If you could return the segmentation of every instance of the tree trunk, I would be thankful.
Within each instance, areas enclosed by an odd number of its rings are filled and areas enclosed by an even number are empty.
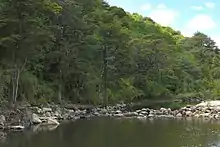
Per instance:
[[[18,95],[19,85],[20,75],[24,68],[26,64],[27,60],[27,58],[26,58],[23,65],[22,65],[21,69],[15,67],[14,72],[13,70],[12,83],[12,100],[13,104],[16,104]]]
[[[104,88],[104,105],[107,105],[108,101],[107,88],[107,51],[106,46],[104,46],[103,53],[103,74]]]
[[[15,85],[16,75],[16,71],[14,70],[13,69],[12,76],[12,104],[14,104],[15,94],[15,88],[16,90]]]
[[[18,69],[14,69],[12,75],[13,75],[12,78],[12,104],[14,105],[15,104],[17,100],[18,90],[19,84],[20,74],[20,70]]]
[[[59,75],[59,79],[58,92],[58,100],[61,104],[62,102],[62,73],[61,69]]]
[[[17,100],[18,91],[20,76],[20,71],[18,68],[16,72],[16,76],[15,83],[16,81],[15,85],[15,89],[14,100],[13,98],[15,104]]]

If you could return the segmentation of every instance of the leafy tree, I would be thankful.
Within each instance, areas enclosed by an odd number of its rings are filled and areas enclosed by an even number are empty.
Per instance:
[[[118,7],[112,6],[102,0],[61,0],[0,0],[0,97],[2,101],[9,100],[16,104],[17,99],[32,102],[48,102],[55,101],[61,102],[70,101],[74,103],[101,104],[105,105],[118,102],[129,102],[141,99],[189,98],[194,98],[199,97],[216,99],[220,97],[219,84],[220,77],[219,58],[219,48],[213,40],[208,36],[200,32],[195,32],[194,36],[190,37],[184,37],[180,32],[168,27],[161,26],[148,17],[144,17],[136,13],[131,14]]]

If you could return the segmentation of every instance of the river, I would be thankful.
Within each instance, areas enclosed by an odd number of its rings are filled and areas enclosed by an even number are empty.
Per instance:
[[[124,119],[95,118],[97,119],[85,120],[81,120],[74,122],[68,123],[64,123],[54,130],[50,131],[42,131],[40,132],[28,131],[21,133],[15,133],[9,134],[8,138],[0,146],[1,147],[220,147],[220,122],[215,121],[215,122],[196,120],[148,120]]]

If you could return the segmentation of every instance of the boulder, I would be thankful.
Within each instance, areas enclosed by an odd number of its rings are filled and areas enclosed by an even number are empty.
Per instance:
[[[160,118],[174,118],[174,116],[172,115],[160,115],[156,117]]]
[[[0,141],[5,141],[6,137],[7,139],[7,134],[4,132],[0,132]]]
[[[164,112],[168,110],[165,108],[160,108],[160,111]]]
[[[59,117],[60,118],[62,113],[60,112],[62,111],[58,111],[58,110],[54,112],[54,116],[57,117]]]
[[[217,114],[215,114],[214,117],[215,119],[219,119],[219,115]]]
[[[143,110],[136,110],[136,113],[139,113]]]
[[[101,115],[102,114],[104,114],[108,113],[108,110],[104,108],[100,110]]]
[[[44,108],[41,110],[45,113],[48,112],[52,112],[52,108]]]
[[[158,115],[163,115],[163,112],[159,110],[156,110],[155,114]]]
[[[72,109],[67,109],[67,112],[69,113],[73,113],[76,112]]]
[[[26,127],[19,125],[15,126],[9,126],[8,129],[13,130],[22,130]]]
[[[202,102],[196,105],[198,107],[215,107],[220,106],[220,100],[216,100],[214,101],[210,101]]]
[[[32,121],[34,124],[38,124],[42,123],[42,122],[37,114],[33,113],[32,116]]]
[[[142,120],[144,120],[148,117],[144,116],[138,116],[137,119]]]
[[[49,111],[45,113],[46,118],[47,117],[51,117],[51,113]]]
[[[124,117],[124,115],[122,114],[114,114],[115,117]]]
[[[52,118],[48,118],[46,124],[49,125],[59,125],[60,124],[57,120]]]
[[[140,113],[144,115],[148,115],[148,112],[146,111],[141,111]]]
[[[140,113],[139,115],[138,113],[138,116],[142,117],[146,116]]]
[[[152,114],[149,114],[148,117],[154,117],[156,115]]]
[[[37,107],[36,110],[36,111],[38,114],[42,114],[43,112],[43,110],[42,109]]]
[[[179,113],[175,116],[178,117],[182,117],[182,115],[183,114]]]
[[[126,117],[129,117],[138,116],[138,113],[134,112],[126,112],[128,113],[124,113],[125,118]]]
[[[102,115],[98,112],[96,110],[93,114],[96,116],[100,116]]]
[[[4,126],[5,122],[6,124],[6,119],[4,115],[0,115],[0,125]]]
[[[83,113],[81,112],[83,111],[77,110],[75,111],[75,115],[79,115]]]
[[[116,112],[117,114],[121,114],[122,113],[121,110],[117,110]]]
[[[147,112],[150,111],[150,110],[146,108],[142,108],[141,110],[142,112],[145,111]]]
[[[193,113],[190,111],[186,111],[185,115],[188,117],[191,117]]]

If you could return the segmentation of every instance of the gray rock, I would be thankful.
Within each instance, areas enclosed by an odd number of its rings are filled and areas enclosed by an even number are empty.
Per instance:
[[[158,109],[155,113],[157,114],[155,115],[162,115],[164,113],[159,110]]]
[[[32,116],[32,121],[34,124],[38,124],[42,123],[42,122],[37,114],[33,113]]]
[[[121,110],[117,110],[116,113],[117,114],[121,114],[123,112]]]
[[[167,109],[165,108],[160,108],[160,111],[165,112],[163,111],[167,111]]]
[[[153,110],[152,109],[149,113],[149,115],[155,115],[157,113]]]
[[[70,113],[74,113],[75,111],[71,109],[67,109],[67,112]]]
[[[145,115],[144,115],[140,113],[139,115],[138,113],[138,117],[145,117]]]
[[[141,112],[146,111],[146,112],[150,110],[146,108],[142,108],[141,111],[143,111]]]
[[[4,132],[0,132],[0,141],[5,141],[6,137],[7,139],[7,134]]]
[[[115,117],[124,117],[124,115],[122,114],[114,114]]]
[[[59,117],[61,116],[61,112],[59,112],[58,110],[54,112],[54,116]]]
[[[101,109],[101,113],[104,114],[108,113],[108,110],[104,108],[105,109]]]
[[[144,115],[148,115],[148,112],[146,111],[141,111],[140,113]]]
[[[210,113],[202,113],[198,115],[200,116],[198,117],[209,117]]]
[[[215,114],[214,117],[215,119],[219,119],[220,118],[218,114]]]
[[[15,126],[9,126],[8,128],[12,130],[22,130],[26,127],[19,125]]]
[[[139,113],[143,110],[136,110],[136,113]]]
[[[137,119],[142,120],[146,120],[147,117],[145,116],[138,116]]]
[[[206,108],[205,113],[210,113],[212,111],[208,109],[207,110]]]
[[[218,106],[213,109],[219,112],[220,110],[220,106]]]
[[[79,115],[83,113],[79,110],[76,110],[75,113],[75,115]]]
[[[51,117],[51,113],[50,112],[46,112],[45,115],[47,117]]]
[[[200,103],[195,106],[199,107],[216,107],[220,106],[220,101],[218,100],[214,101],[208,101]]]
[[[182,115],[183,114],[179,113],[175,116],[178,117],[182,117]]]
[[[148,117],[154,117],[156,115],[152,114],[149,114]]]
[[[5,122],[6,124],[6,119],[4,115],[0,115],[0,125],[4,126]]]
[[[168,108],[167,111],[170,112],[172,111],[171,108]]]
[[[128,113],[124,113],[125,118],[126,117],[129,117],[138,116],[138,113],[132,112],[126,112]]]
[[[187,117],[191,117],[192,116],[192,112],[190,111],[186,111],[186,113],[185,113]]]
[[[44,108],[42,109],[44,113],[47,112],[52,112],[52,108]]]
[[[138,116],[138,113],[137,112],[133,112],[134,116]]]
[[[165,118],[174,118],[174,116],[172,115],[166,115]]]
[[[160,115],[156,117],[160,118],[174,118],[174,116],[172,115]]]
[[[48,118],[47,121],[47,123],[45,124],[50,125],[59,125],[60,124],[57,120],[52,118]]]
[[[194,116],[195,118],[199,118],[200,116],[200,114],[195,114]]]
[[[39,108],[38,107],[36,112],[39,114],[42,114],[43,112],[43,110]]]

